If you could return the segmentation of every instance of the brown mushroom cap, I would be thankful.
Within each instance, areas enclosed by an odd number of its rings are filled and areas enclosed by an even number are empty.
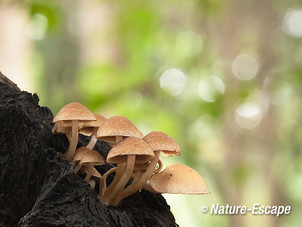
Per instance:
[[[102,157],[97,151],[91,150],[88,152],[84,155],[83,155],[79,164],[81,165],[90,163],[94,165],[103,165],[104,163],[104,161]]]
[[[162,171],[157,174],[153,175],[150,180],[150,186],[156,191],[161,193],[178,194],[209,194],[207,186],[203,178],[193,169],[187,166],[180,164],[168,165],[163,171]]]
[[[109,152],[107,158],[107,162],[110,163],[126,163],[127,161],[127,156],[130,155],[136,155],[136,160],[135,162],[139,164],[145,163],[147,162],[154,157],[154,153],[152,149],[149,147],[147,143],[140,139],[136,137],[129,137],[116,144]]]
[[[164,156],[177,156],[181,154],[181,150],[179,146],[175,140],[172,137],[165,133],[160,131],[153,131],[143,137],[143,139],[153,150],[154,151],[160,151],[162,152]]]
[[[94,114],[94,115],[96,119],[96,121],[93,121],[85,122],[85,124],[81,122],[79,125],[80,125],[80,130],[79,132],[84,135],[89,136],[92,134],[94,128],[97,128],[107,119],[103,116],[98,114]]]
[[[130,137],[128,136],[136,137],[141,139],[144,136],[129,119],[123,116],[113,116],[104,121],[99,127],[99,129],[97,133],[97,138],[110,143],[115,143],[115,140],[116,136]]]
[[[53,122],[55,122],[65,120],[83,120],[87,121],[96,120],[95,116],[90,112],[88,108],[77,102],[72,102],[62,107],[53,120]]]
[[[81,159],[86,153],[92,151],[86,147],[81,147],[77,149],[74,156],[73,157],[73,161],[75,162],[79,162]]]

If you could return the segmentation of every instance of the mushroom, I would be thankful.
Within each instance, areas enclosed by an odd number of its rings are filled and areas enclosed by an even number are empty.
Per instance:
[[[80,164],[79,163],[84,155],[88,152],[92,151],[86,147],[81,147],[77,149],[74,156],[73,157],[73,161],[78,164],[76,166],[74,169],[74,174],[78,174],[77,173],[80,169],[82,165]]]
[[[88,182],[91,177],[92,173],[93,170],[95,165],[104,165],[104,161],[102,157],[97,151],[91,150],[88,152],[82,157],[80,162],[79,165],[85,165],[89,166],[89,170],[84,180]]]
[[[122,177],[118,181],[118,182],[114,188],[110,188],[111,184],[105,192],[101,200],[105,204],[116,205],[114,201],[116,197],[123,189],[131,177],[135,164],[142,164],[147,162],[154,157],[154,153],[147,143],[140,139],[135,137],[129,137],[116,144],[109,152],[107,158],[107,162],[116,164],[119,163],[126,163],[123,173]],[[120,167],[121,166],[117,165],[117,172]]]
[[[187,166],[180,164],[174,164],[168,166],[162,171],[157,174],[153,175],[150,180],[150,184],[151,188],[157,192],[161,193],[178,194],[209,194],[208,188],[203,178],[199,174],[198,172],[191,168]]]
[[[90,171],[91,171],[91,176],[91,177],[88,182],[91,186],[92,189],[94,189],[96,184],[96,182],[100,182],[102,179],[102,175],[94,168],[92,168],[92,171],[90,169],[90,167],[86,165],[83,165],[80,170],[79,172],[86,175],[86,176],[88,175]],[[92,179],[93,178],[95,179]]]
[[[97,138],[102,140],[111,144],[115,144],[117,143],[124,138],[127,137],[131,136],[132,137],[136,137],[141,139],[144,136],[129,119],[123,116],[113,116],[104,121],[99,127],[98,131],[97,132]]]
[[[99,139],[109,143],[112,146],[116,144],[125,138],[130,136],[140,138],[140,139],[144,136],[129,119],[123,116],[113,116],[104,121],[99,127],[99,128],[97,132],[97,139]],[[125,166],[125,163],[118,163],[117,166],[116,174],[113,181],[111,183],[106,191],[104,196],[107,196],[109,192],[111,192],[116,186],[119,180],[122,176],[123,174],[123,170]]]
[[[174,139],[167,134],[163,132],[159,131],[153,131],[146,135],[143,139],[152,149],[154,152],[155,156],[151,161],[149,166],[141,177],[138,181],[134,180],[126,189],[121,192],[118,199],[117,198],[117,203],[122,200],[122,199],[127,197],[140,190],[151,177],[154,172],[158,172],[156,168],[157,162],[161,163],[161,161],[159,161],[159,156],[161,151],[165,156],[176,156],[181,154],[181,151],[179,146]]]
[[[87,136],[91,136],[91,138],[87,146],[85,146],[91,150],[93,150],[94,147],[97,141],[97,137],[96,139],[98,129],[102,122],[106,120],[107,119],[103,116],[98,114],[94,114],[96,121],[92,121],[87,127],[82,128],[79,132]]]
[[[71,160],[74,154],[78,141],[78,131],[81,126],[80,122],[81,123],[84,123],[88,121],[95,121],[96,119],[92,113],[84,106],[81,104],[76,102],[72,102],[62,107],[62,108],[57,114],[53,120],[53,122],[57,122],[62,121],[61,126],[67,129],[70,129],[71,133],[70,141],[68,149],[64,156],[67,160]]]

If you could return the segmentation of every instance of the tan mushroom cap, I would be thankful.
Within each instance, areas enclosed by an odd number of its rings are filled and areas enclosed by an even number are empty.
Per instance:
[[[128,136],[136,137],[141,139],[144,136],[129,119],[123,116],[113,116],[104,121],[99,127],[99,129],[97,133],[97,138],[110,143],[115,143],[115,137],[117,136],[130,137]]]
[[[142,164],[147,162],[154,157],[154,153],[152,149],[149,147],[147,143],[140,139],[136,137],[129,137],[125,139],[116,144],[109,152],[107,158],[107,162],[110,163],[126,163],[127,161],[127,156],[130,155],[136,155],[136,161],[134,161],[138,164]]]
[[[86,153],[86,154],[82,156],[80,163],[80,165],[85,164],[92,163],[90,164],[97,165],[103,165],[104,163],[104,161],[102,157],[97,151],[91,150],[90,151]]]
[[[156,191],[160,193],[179,194],[209,194],[207,186],[203,178],[193,169],[187,166],[180,164],[168,165],[163,171],[162,171],[157,174],[153,175],[150,180],[150,186]]]
[[[153,131],[143,137],[143,139],[153,150],[154,151],[160,151],[162,152],[164,156],[177,156],[181,154],[181,150],[179,146],[175,140],[172,137],[165,133],[160,131]]]
[[[102,175],[94,168],[93,167],[91,176],[95,177],[99,179],[103,178],[102,177]],[[86,173],[88,173],[90,169],[89,166],[87,166],[83,165],[79,171],[82,173],[88,174]]]
[[[96,119],[96,121],[92,121],[80,123],[80,130],[79,132],[84,135],[89,136],[92,134],[94,128],[98,128],[106,119],[103,115],[95,114],[94,115]]]
[[[73,157],[73,161],[76,162],[80,161],[81,159],[86,153],[92,151],[86,147],[81,147],[79,148],[75,151],[75,155]]]
[[[83,120],[87,121],[96,120],[95,116],[90,112],[90,110],[83,105],[77,102],[72,102],[62,107],[53,120],[53,122],[69,120]]]

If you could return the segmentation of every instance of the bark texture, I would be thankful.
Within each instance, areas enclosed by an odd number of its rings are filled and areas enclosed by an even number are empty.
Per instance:
[[[178,226],[164,198],[160,195],[151,193],[143,190],[123,200],[120,206],[104,206],[99,202],[97,193],[91,189],[88,183],[82,178],[73,174],[74,165],[60,157],[56,152],[65,152],[68,146],[68,141],[64,135],[52,135],[51,131],[53,115],[49,108],[38,106],[39,99],[36,94],[31,94],[25,91],[20,91],[17,86],[0,73],[0,226],[128,226]],[[95,148],[105,159],[110,147],[106,142],[98,141]],[[80,135],[78,147],[87,145],[89,138]],[[107,164],[97,169],[103,174],[114,166]],[[112,180],[113,175],[109,175],[108,182]]]

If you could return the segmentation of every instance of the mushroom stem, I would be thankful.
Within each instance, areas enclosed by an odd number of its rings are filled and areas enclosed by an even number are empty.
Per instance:
[[[102,200],[100,199],[104,196],[103,195],[107,188],[106,179],[107,181],[107,176],[111,173],[117,170],[117,167],[113,167],[115,168],[112,168],[106,172],[103,176],[102,180],[100,181],[99,188],[99,200]]]
[[[126,164],[124,173],[119,181],[116,186],[114,190],[109,198],[109,204],[111,205],[115,205],[113,203],[119,193],[122,191],[129,180],[130,179],[133,172],[134,167],[135,163],[136,155],[131,154],[133,155],[127,155],[127,162]]]
[[[93,163],[89,163],[89,169],[87,174],[85,178],[85,181],[88,182],[89,182],[90,179],[92,174],[93,168],[94,167]]]
[[[133,177],[133,180],[131,184],[135,184],[133,185],[138,184],[136,183],[140,180],[140,176],[141,177],[143,173],[142,172],[144,171],[139,170],[137,171],[135,171],[135,173]],[[112,202],[114,206],[115,205],[118,205],[124,197],[122,197],[122,194],[125,189],[124,189],[121,194],[118,195],[116,199]]]
[[[92,133],[90,141],[86,147],[91,150],[93,150],[94,147],[97,141],[96,135],[97,135],[98,128],[94,128]]]
[[[104,190],[101,201],[102,201],[103,204],[107,204],[112,193],[116,186],[123,174],[125,167],[125,163],[119,163],[121,164],[117,164],[115,177],[106,190]]]
[[[82,166],[79,162],[74,169],[74,174],[78,174],[77,173],[81,168]]]
[[[120,195],[118,200],[120,201],[125,198],[133,194],[141,189],[151,177],[159,160],[160,151],[156,151],[154,152],[155,156],[151,161],[149,166],[146,170],[145,172],[137,183],[132,182],[126,189],[122,191]]]
[[[72,156],[73,157],[77,146],[78,140],[78,120],[72,120],[72,133],[70,143],[67,151],[64,155],[64,157],[68,160],[72,160]]]
[[[161,160],[159,158],[158,163],[158,168],[155,169],[153,173],[156,174],[159,172],[161,172],[159,171],[163,168],[163,164]]]

